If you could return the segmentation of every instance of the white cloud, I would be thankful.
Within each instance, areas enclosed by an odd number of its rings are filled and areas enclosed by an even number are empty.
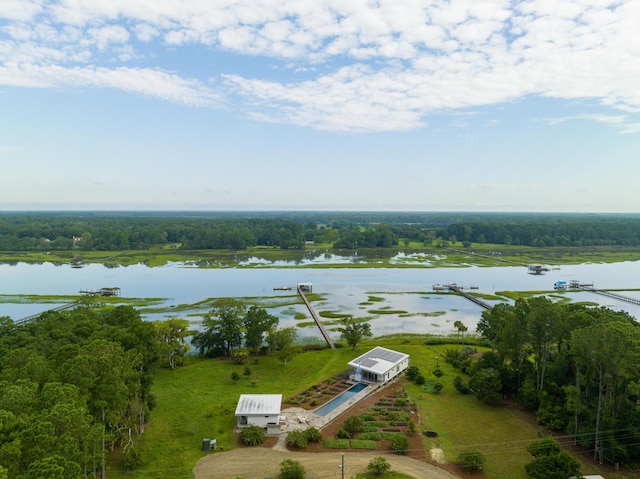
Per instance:
[[[640,20],[640,2],[612,0],[481,0],[349,0],[318,0],[310,3],[297,0],[99,0],[4,0],[0,5],[0,17],[9,21],[0,31],[0,83],[34,87],[79,84],[110,87],[180,102],[178,92],[185,92],[185,104],[208,105],[220,101],[202,83],[214,73],[203,70],[199,81],[175,68],[169,75],[162,61],[162,49],[184,49],[186,59],[193,44],[237,54],[242,63],[258,56],[267,57],[275,66],[266,76],[243,77],[224,71],[224,65],[216,65],[226,82],[226,94],[244,101],[238,106],[254,117],[339,130],[394,130],[420,127],[424,118],[433,112],[498,103],[528,95],[562,98],[588,98],[635,115],[640,109],[640,37],[636,33]],[[304,82],[294,77],[277,80],[272,71],[304,72]],[[132,39],[153,47],[153,55],[138,50]],[[631,118],[623,126],[627,132],[638,121]],[[100,72],[96,81],[82,72]],[[196,58],[190,60],[195,68],[206,61]],[[158,63],[149,69],[149,61]]]
[[[41,9],[41,4],[44,3],[40,0],[3,0],[0,3],[0,19],[14,20],[21,21],[26,21],[32,19]]]
[[[110,25],[105,27],[95,28],[91,28],[87,30],[88,35],[92,38],[99,50],[103,50],[112,44],[121,44],[126,43],[129,39],[129,32],[124,28],[118,25]]]

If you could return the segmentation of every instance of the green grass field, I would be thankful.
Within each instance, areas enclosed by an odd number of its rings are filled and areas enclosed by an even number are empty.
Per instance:
[[[487,477],[497,479],[526,479],[524,464],[532,459],[525,449],[526,445],[543,437],[548,433],[537,426],[533,417],[515,407],[486,406],[471,396],[460,395],[452,385],[453,378],[461,373],[440,360],[445,350],[456,345],[424,345],[425,337],[397,335],[392,338],[379,338],[353,350],[346,348],[306,352],[298,355],[285,366],[272,357],[260,357],[259,362],[242,365],[219,359],[204,360],[192,359],[180,369],[160,371],[153,388],[156,404],[149,417],[150,421],[143,438],[145,465],[133,473],[125,473],[114,467],[108,472],[111,478],[173,478],[192,477],[192,468],[205,453],[201,452],[202,438],[216,438],[218,446],[228,450],[237,446],[233,433],[236,403],[241,393],[282,393],[285,399],[346,369],[348,361],[378,344],[407,353],[411,356],[411,364],[418,366],[427,379],[435,379],[431,373],[438,365],[445,375],[440,378],[446,388],[439,394],[424,393],[417,385],[402,380],[411,400],[417,403],[422,420],[419,431],[436,431],[437,438],[423,438],[426,449],[441,448],[447,460],[455,460],[460,452],[470,450],[482,452],[487,461],[484,469]],[[639,479],[640,475],[634,473],[618,474],[604,473],[596,466],[586,465],[582,473],[602,474],[609,479]],[[230,377],[235,370],[242,378],[235,383]],[[251,376],[243,375],[246,365],[251,369]]]

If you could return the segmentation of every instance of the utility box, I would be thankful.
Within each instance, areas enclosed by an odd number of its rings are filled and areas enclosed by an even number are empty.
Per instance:
[[[217,447],[217,439],[211,439],[210,442],[210,450],[215,451]]]
[[[211,440],[208,438],[204,438],[202,441],[202,450],[203,452],[207,452],[210,451],[211,447]]]

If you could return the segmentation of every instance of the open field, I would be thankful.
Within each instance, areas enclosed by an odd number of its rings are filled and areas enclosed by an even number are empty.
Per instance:
[[[192,477],[192,468],[206,453],[201,452],[201,442],[204,437],[216,438],[219,445],[226,451],[239,447],[232,432],[235,422],[234,413],[237,400],[241,393],[282,393],[285,399],[346,369],[347,362],[376,344],[410,353],[412,365],[418,366],[428,377],[438,364],[445,374],[440,380],[446,385],[441,394],[428,394],[417,385],[401,380],[411,399],[417,404],[422,420],[418,431],[436,431],[438,438],[424,438],[425,448],[442,448],[445,459],[452,462],[461,451],[472,449],[482,452],[487,458],[486,477],[498,479],[525,479],[524,464],[530,460],[525,445],[546,435],[531,416],[508,402],[503,406],[485,406],[473,397],[458,394],[452,385],[453,378],[460,373],[438,359],[450,345],[425,345],[425,337],[414,335],[399,335],[392,338],[378,338],[353,350],[344,348],[306,352],[298,355],[285,366],[272,357],[260,357],[258,362],[240,365],[224,360],[191,360],[179,370],[161,370],[154,385],[155,406],[150,415],[150,423],[143,437],[145,465],[135,472],[126,474],[113,467],[108,474],[113,478],[171,478]],[[639,479],[640,474],[634,472],[618,473],[603,470],[589,461],[589,453],[577,456],[584,462],[583,473],[602,474],[609,479]],[[234,382],[230,374],[235,371],[242,377]],[[244,375],[245,366],[250,369],[250,375]],[[327,455],[335,461],[335,451]]]

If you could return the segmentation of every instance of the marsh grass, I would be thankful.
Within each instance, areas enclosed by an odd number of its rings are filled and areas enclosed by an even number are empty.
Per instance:
[[[474,244],[468,248],[462,248],[460,244],[451,245],[453,249],[471,251],[488,256],[475,256],[421,243],[412,242],[406,247],[402,245],[386,250],[362,250],[365,256],[356,263],[327,263],[303,265],[299,268],[418,268],[463,267],[474,265],[484,267],[504,266],[509,263],[524,264],[537,263],[561,265],[604,262],[609,263],[640,260],[640,248],[636,246],[568,247],[538,248],[514,245]],[[252,257],[261,258],[269,262],[284,261],[297,261],[304,257],[305,250],[282,250],[274,247],[253,247],[243,251],[215,250],[182,250],[173,248],[151,248],[147,250],[129,250],[106,254],[100,251],[88,251],[76,250],[41,252],[5,251],[0,253],[0,262],[10,263],[25,262],[32,263],[49,262],[63,264],[79,258],[85,263],[100,263],[111,266],[144,264],[151,267],[162,266],[173,262],[182,263],[188,267],[211,268],[255,268],[256,264],[241,263]],[[306,250],[335,254],[350,254],[354,253],[333,250],[330,245],[314,245]],[[399,251],[408,254],[416,253],[424,255],[408,261],[390,261]],[[500,255],[490,255],[497,251]]]

